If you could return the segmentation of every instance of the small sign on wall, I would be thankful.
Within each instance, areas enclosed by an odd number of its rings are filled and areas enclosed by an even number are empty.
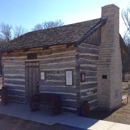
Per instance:
[[[45,80],[45,72],[41,72],[41,79],[44,80]]]
[[[66,70],[66,85],[69,86],[73,85],[73,79],[72,70]]]

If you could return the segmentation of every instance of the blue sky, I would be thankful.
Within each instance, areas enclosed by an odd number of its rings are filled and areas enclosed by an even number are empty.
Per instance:
[[[13,26],[20,26],[20,25],[25,28],[29,31],[37,24],[46,21],[61,19],[64,23],[65,24],[69,24],[87,20],[92,19],[99,18],[101,15],[101,7],[106,5],[109,4],[114,4],[120,7],[120,11],[121,13],[122,9],[126,8],[128,4],[128,0],[0,0],[0,23],[3,22],[7,24],[11,24]],[[125,30],[125,26],[123,22],[121,16],[120,19],[120,31],[122,36]]]

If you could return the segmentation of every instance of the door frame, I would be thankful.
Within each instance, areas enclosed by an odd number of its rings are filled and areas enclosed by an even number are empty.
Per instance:
[[[28,103],[29,102],[28,97],[28,93],[29,89],[28,85],[27,81],[28,83],[27,78],[28,80],[27,76],[28,76],[26,73],[26,69],[30,67],[34,67],[34,68],[38,67],[38,71],[39,79],[40,81],[40,61],[38,60],[25,60],[25,102]],[[38,65],[33,65],[35,66],[31,65],[33,66],[28,66],[27,68],[26,63],[38,63]]]

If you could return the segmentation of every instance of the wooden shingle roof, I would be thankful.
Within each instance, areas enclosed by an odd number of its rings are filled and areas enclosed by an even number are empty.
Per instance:
[[[27,49],[39,47],[55,45],[59,44],[63,44],[72,43],[76,42],[97,23],[102,19],[100,18],[92,20],[81,22],[73,24],[61,26],[59,27],[49,29],[41,30],[30,32],[27,33],[11,41],[7,44],[4,44],[1,49],[3,49],[0,51],[9,51],[23,49]]]

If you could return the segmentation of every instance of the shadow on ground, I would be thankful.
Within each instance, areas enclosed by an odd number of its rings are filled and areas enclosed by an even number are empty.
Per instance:
[[[97,110],[90,112],[90,113],[89,117],[92,118],[96,119],[103,120],[110,116],[115,112],[119,109],[117,109],[113,111],[109,111]]]

